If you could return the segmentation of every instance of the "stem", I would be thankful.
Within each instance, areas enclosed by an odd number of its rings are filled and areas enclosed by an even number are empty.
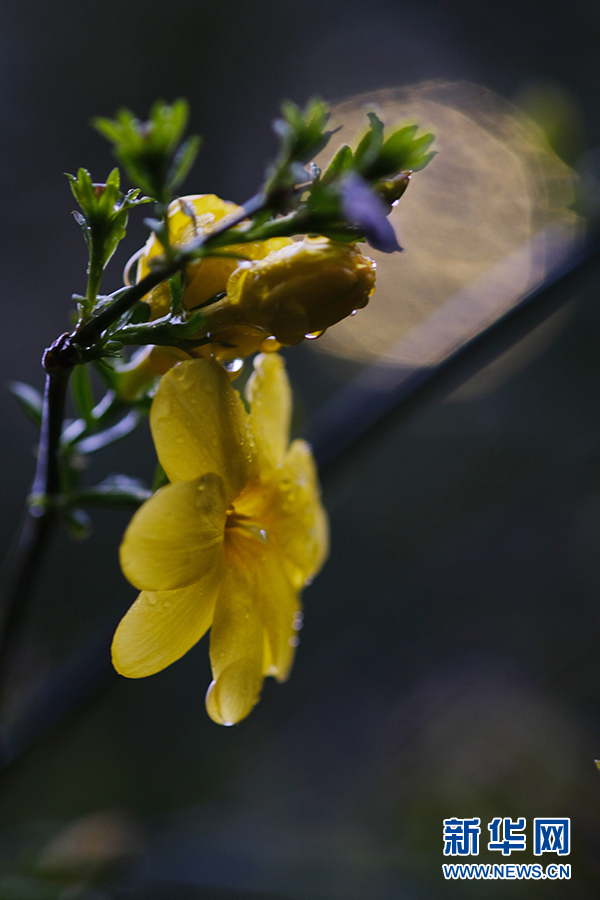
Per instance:
[[[4,657],[15,633],[19,631],[27,608],[27,601],[37,573],[39,557],[56,517],[55,509],[49,499],[61,493],[60,442],[66,395],[70,369],[61,367],[54,372],[47,374],[39,449],[35,475],[32,490],[33,502],[26,513],[7,558],[3,572],[3,586],[0,613],[0,654]]]
[[[123,293],[100,313],[86,323],[73,335],[72,342],[82,347],[91,347],[108,327],[161,282],[183,269],[198,248],[211,243],[224,233],[264,207],[267,198],[260,192],[252,198],[236,213],[224,218],[214,230],[187,245],[186,250],[177,256],[172,262],[155,269],[127,291]]]
[[[46,381],[42,422],[36,471],[32,491],[33,496],[39,495],[50,497],[59,493],[61,488],[60,467],[60,441],[65,404],[67,387],[71,368],[61,367],[55,371],[47,374]],[[34,505],[34,515],[40,516]]]

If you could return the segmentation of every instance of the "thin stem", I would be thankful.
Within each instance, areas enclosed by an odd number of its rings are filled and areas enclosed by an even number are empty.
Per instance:
[[[105,330],[157,285],[185,267],[196,250],[215,241],[221,235],[264,207],[266,200],[264,195],[260,193],[251,198],[238,212],[225,218],[208,234],[204,235],[187,245],[186,250],[174,258],[172,262],[155,269],[137,283],[121,294],[100,313],[81,327],[73,336],[73,343],[83,347],[91,347],[101,336]]]
[[[35,475],[32,490],[32,503],[23,518],[17,535],[7,558],[3,572],[2,596],[0,610],[0,655],[5,656],[5,652],[11,643],[13,635],[19,631],[27,608],[27,603],[38,569],[39,557],[56,517],[55,509],[49,499],[61,493],[60,440],[70,368],[60,368],[55,372],[47,374],[39,449]]]
[[[61,488],[60,467],[60,441],[68,381],[70,376],[71,368],[62,367],[46,375],[46,381],[40,441],[36,471],[32,491],[34,497],[40,495],[46,497],[50,497],[59,493]],[[34,505],[34,515],[38,514]]]

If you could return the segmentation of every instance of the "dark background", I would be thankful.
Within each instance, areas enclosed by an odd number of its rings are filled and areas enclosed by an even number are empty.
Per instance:
[[[97,700],[1,774],[2,853],[6,871],[0,895],[21,898],[56,895],[31,870],[47,839],[78,818],[113,809],[142,829],[143,855],[110,891],[144,897],[415,898],[481,896],[596,897],[600,872],[600,778],[593,761],[600,753],[600,377],[598,287],[593,280],[569,297],[566,309],[457,392],[388,427],[324,484],[333,535],[331,559],[305,597],[306,623],[292,679],[285,687],[267,683],[260,706],[234,729],[219,729],[205,715],[202,696],[210,679],[205,640],[171,669],[139,683],[115,677]],[[577,0],[565,9],[530,0],[438,3],[236,0],[219,4],[178,0],[162,5],[135,0],[41,3],[5,0],[0,11],[0,280],[2,377],[42,385],[41,350],[69,325],[70,294],[84,288],[85,247],[70,214],[74,205],[63,172],[86,166],[101,181],[111,168],[109,150],[87,121],[127,105],[143,116],[156,97],[190,99],[193,129],[205,142],[187,188],[240,201],[252,193],[275,146],[269,125],[283,97],[303,103],[315,93],[332,102],[362,92],[435,78],[474,81],[514,101],[538,84],[559,88],[567,99],[574,129],[561,148],[569,163],[581,164],[600,143],[598,76],[600,6]],[[135,594],[118,572],[116,552],[127,515],[95,514],[96,534],[84,545],[57,536],[44,568],[28,625],[29,667],[39,675],[50,670],[107,619],[124,611]],[[573,826],[572,882],[443,882],[442,818],[480,815],[483,826],[495,816],[571,816]],[[1,397],[0,540],[7,547],[32,477],[34,431],[5,391]],[[303,348],[288,354],[304,431],[315,408],[355,371]],[[119,469],[148,478],[154,466],[146,432],[97,457],[94,477]],[[123,262],[146,237],[137,220],[105,286],[117,288]]]

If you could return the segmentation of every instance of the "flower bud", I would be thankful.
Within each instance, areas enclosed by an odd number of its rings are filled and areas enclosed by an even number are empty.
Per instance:
[[[330,241],[320,238],[303,240],[274,251],[262,260],[239,264],[227,282],[227,300],[235,311],[238,320],[255,326],[274,336],[282,345],[299,343],[305,336],[321,332],[366,305],[375,285],[375,262],[361,254],[355,245]]]
[[[374,189],[390,207],[394,205],[405,192],[410,181],[411,176],[411,172],[407,171],[401,171],[393,177],[376,182]]]
[[[219,220],[237,211],[239,207],[212,194],[186,196],[173,201],[168,208],[169,235],[173,245],[185,245],[195,238],[211,231]],[[183,299],[186,309],[196,308],[217,294],[225,291],[228,278],[240,263],[235,259],[215,256],[201,259],[187,266],[185,271],[187,284]],[[266,241],[228,246],[225,251],[241,254],[251,260],[261,259],[271,252],[291,243],[288,238],[273,238]],[[151,305],[151,320],[168,314],[170,307],[170,293],[168,283],[162,282],[143,299]],[[152,259],[162,254],[163,249],[156,236],[152,234],[145,246],[138,263],[137,281],[149,273]]]

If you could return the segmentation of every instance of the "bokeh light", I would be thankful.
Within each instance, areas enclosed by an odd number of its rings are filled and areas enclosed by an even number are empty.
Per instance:
[[[410,88],[392,89],[361,95],[334,108],[330,125],[343,127],[339,137],[353,146],[365,129],[366,111],[375,110],[388,129],[406,119],[435,134],[437,155],[425,170],[415,174],[406,193],[390,214],[404,253],[389,255],[367,248],[378,264],[377,289],[368,307],[328,332],[316,345],[319,350],[366,362],[381,357],[388,363],[435,364],[513,305],[567,255],[581,235],[580,221],[570,208],[575,198],[574,173],[551,149],[541,129],[488,89],[469,84],[429,83]],[[325,166],[332,152],[325,150],[317,163]]]

